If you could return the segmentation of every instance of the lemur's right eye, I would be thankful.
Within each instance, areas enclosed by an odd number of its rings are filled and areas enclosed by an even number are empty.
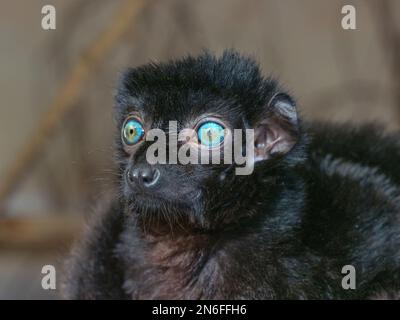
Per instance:
[[[205,122],[199,126],[197,133],[198,134],[198,138],[201,144],[209,148],[212,148],[218,146],[224,141],[225,133],[225,129],[220,123],[213,121],[207,121]]]
[[[130,146],[131,146],[137,143],[143,138],[144,134],[144,129],[142,124],[135,118],[129,118],[123,123],[121,135],[122,135],[122,139],[125,145]]]

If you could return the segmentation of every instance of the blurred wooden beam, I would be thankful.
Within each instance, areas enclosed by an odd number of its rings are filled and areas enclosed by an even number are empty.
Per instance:
[[[64,214],[54,215],[34,217],[14,217],[0,218],[0,250],[37,250],[41,251],[50,250],[55,250],[64,251],[68,249],[71,244],[81,233],[84,224],[83,219],[75,216]]]

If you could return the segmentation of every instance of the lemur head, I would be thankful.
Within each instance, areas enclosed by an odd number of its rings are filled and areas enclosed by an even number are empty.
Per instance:
[[[302,158],[301,149],[296,147],[300,138],[300,130],[294,101],[287,93],[283,92],[274,80],[262,76],[258,66],[251,58],[244,57],[233,51],[225,51],[221,57],[216,57],[208,53],[167,63],[153,63],[125,71],[119,83],[116,96],[116,118],[118,127],[117,144],[119,170],[121,175],[122,200],[132,215],[136,215],[138,220],[151,224],[192,227],[198,229],[214,229],[240,220],[251,214],[258,205],[260,196],[266,199],[279,190],[279,178]],[[251,151],[254,155],[244,163],[237,161]],[[247,172],[239,175],[237,169],[247,165]]]

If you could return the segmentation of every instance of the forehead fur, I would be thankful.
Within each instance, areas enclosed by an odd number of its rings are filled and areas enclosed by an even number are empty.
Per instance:
[[[153,63],[130,69],[122,75],[118,87],[116,97],[117,106],[128,106],[139,101],[145,104],[158,105],[158,109],[163,108],[168,108],[167,103],[173,104],[175,108],[180,108],[178,104],[187,104],[189,96],[202,100],[212,97],[227,101],[232,101],[241,106],[242,110],[251,112],[264,106],[277,90],[277,83],[269,78],[264,78],[257,63],[251,58],[243,56],[232,50],[227,50],[219,58],[207,52],[195,57],[188,56],[184,58],[166,63]]]

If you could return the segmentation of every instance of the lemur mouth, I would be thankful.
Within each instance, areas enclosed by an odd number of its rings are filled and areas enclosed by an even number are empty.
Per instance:
[[[143,191],[139,191],[132,194],[132,195],[129,200],[130,200],[135,203],[139,206],[143,206],[152,207],[156,208],[163,205],[163,203],[169,202],[169,200],[164,198],[160,196],[156,193],[154,193]]]
[[[137,225],[144,233],[159,234],[180,234],[184,233],[191,234],[196,230],[200,230],[202,225],[201,222],[192,209],[184,206],[180,204],[164,202],[163,204],[159,203],[142,202],[139,206],[136,205],[132,210],[136,217]]]

